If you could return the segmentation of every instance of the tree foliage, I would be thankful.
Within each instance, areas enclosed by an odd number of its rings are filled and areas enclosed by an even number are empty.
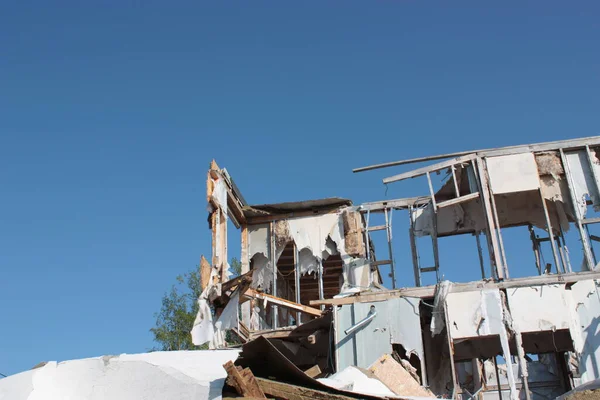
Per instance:
[[[149,330],[154,335],[154,341],[157,345],[154,350],[168,351],[177,350],[189,350],[206,348],[203,346],[195,346],[192,342],[190,333],[198,310],[197,300],[201,293],[201,278],[199,267],[193,270],[176,277],[176,282],[171,288],[171,290],[163,295],[160,312],[155,313],[156,321],[155,326]],[[230,265],[233,276],[239,276],[241,272],[241,263],[235,258],[231,258]]]

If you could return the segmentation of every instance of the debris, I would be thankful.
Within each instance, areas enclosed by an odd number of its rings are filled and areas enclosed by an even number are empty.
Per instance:
[[[349,199],[333,198],[248,206],[227,172],[212,162],[206,184],[213,243],[211,263],[202,258],[203,291],[193,335],[210,338],[211,346],[224,346],[224,331],[234,330],[244,342],[242,355],[236,364],[256,378],[266,395],[287,398],[334,396],[388,398],[399,396],[485,398],[496,395],[513,399],[552,398],[599,378],[600,347],[595,328],[600,317],[600,297],[596,281],[600,276],[591,243],[600,240],[589,227],[600,220],[600,179],[600,137],[587,138],[462,152],[390,163],[358,169],[366,170],[423,161],[439,160],[434,164],[384,178],[385,185],[422,176],[428,190],[409,197],[368,202],[355,206]],[[472,241],[474,265],[462,262],[460,267],[482,278],[472,282],[449,282],[442,273],[443,256],[463,259],[462,254],[439,253],[439,241],[450,236]],[[406,212],[409,218],[399,217],[407,226],[414,287],[397,289],[392,224],[392,215]],[[227,220],[241,228],[241,278],[227,279]],[[511,270],[529,261],[509,256],[504,244],[524,239],[531,241],[535,263],[530,275],[511,280]],[[583,260],[583,272],[572,272],[570,256],[578,250],[577,260]],[[384,257],[376,251],[374,235],[383,233]],[[567,243],[581,243],[581,248],[567,248]],[[427,276],[437,285],[423,286]],[[427,240],[427,250],[419,248]],[[467,245],[455,248],[468,251]],[[238,296],[242,311],[238,314]]]
[[[236,389],[237,393],[245,397],[262,398],[266,398],[258,383],[249,368],[243,369],[240,367],[236,367],[230,360],[227,363],[223,365],[227,373],[227,383]]]
[[[600,400],[600,389],[595,389],[597,390],[591,390],[579,391],[567,397],[567,400]]]
[[[335,388],[346,387],[351,387],[351,391],[356,394],[384,397],[394,397],[394,392],[381,381],[377,377],[373,376],[366,371],[364,373],[361,369],[354,367],[347,367],[346,369],[333,375],[325,380],[321,379],[319,381]]]
[[[378,379],[397,395],[404,396],[431,397],[435,397],[435,395],[430,391],[422,387],[415,379],[402,365],[397,362],[389,355],[384,355],[372,365],[369,369],[374,375]]]
[[[243,296],[246,298],[252,298],[260,300],[265,300],[281,307],[287,308],[314,316],[321,316],[322,312],[320,310],[307,306],[273,296],[263,293],[257,291],[253,289],[247,289]]]
[[[354,400],[355,398],[349,396],[327,392],[309,388],[261,378],[257,378],[260,387],[268,396],[272,396],[279,399],[298,400]]]
[[[318,364],[304,371],[306,375],[307,375],[312,378],[315,378],[319,376],[322,372]]]

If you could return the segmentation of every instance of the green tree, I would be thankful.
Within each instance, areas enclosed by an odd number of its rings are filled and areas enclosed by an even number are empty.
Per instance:
[[[163,295],[160,312],[155,313],[156,322],[154,327],[149,330],[154,335],[154,341],[157,345],[154,350],[168,351],[177,350],[189,350],[206,348],[206,345],[202,346],[195,346],[192,342],[190,333],[198,310],[197,300],[201,293],[201,280],[199,266],[197,268],[182,275],[176,276],[176,283],[171,288],[171,290]],[[230,262],[230,267],[234,277],[241,275],[241,263],[236,258],[232,258]]]

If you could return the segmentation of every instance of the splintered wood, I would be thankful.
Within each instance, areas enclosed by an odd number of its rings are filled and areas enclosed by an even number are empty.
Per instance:
[[[227,384],[233,387],[237,393],[245,397],[260,398],[267,398],[259,385],[256,379],[249,368],[243,369],[238,366],[236,366],[230,361],[223,365],[228,375],[227,378]]]
[[[374,375],[378,379],[397,395],[404,396],[429,397],[435,397],[435,395],[427,389],[423,388],[410,374],[402,365],[397,362],[389,355],[384,355],[374,363],[369,369]]]
[[[284,308],[292,310],[297,311],[317,317],[320,317],[322,313],[321,310],[311,307],[300,304],[294,302],[270,295],[249,288],[245,291],[244,296],[240,297],[240,302],[246,301],[242,297],[246,297],[248,299],[252,298],[269,302],[270,302]]]
[[[347,396],[325,392],[304,387],[283,383],[261,378],[256,378],[259,385],[265,394],[276,398],[290,400],[310,400],[314,399],[319,400],[355,400],[355,398]]]
[[[211,268],[210,264],[206,258],[202,255],[201,258],[200,262],[201,284],[201,291],[202,293],[207,286],[208,286],[210,278],[211,272]]]
[[[307,375],[312,378],[315,378],[319,376],[322,372],[319,366],[320,365],[314,365],[314,366],[304,371],[306,375]]]
[[[347,253],[353,257],[365,257],[366,251],[364,241],[362,217],[360,212],[345,210],[342,214],[343,225],[344,229],[345,249]]]

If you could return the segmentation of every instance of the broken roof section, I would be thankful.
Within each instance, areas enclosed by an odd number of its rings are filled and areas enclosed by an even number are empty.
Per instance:
[[[318,213],[324,211],[333,210],[352,205],[352,200],[335,197],[315,200],[309,200],[294,202],[288,202],[271,204],[255,205],[247,206],[243,208],[244,215],[249,219],[257,217],[271,216],[284,217],[292,217],[300,213],[304,215],[307,213]]]

